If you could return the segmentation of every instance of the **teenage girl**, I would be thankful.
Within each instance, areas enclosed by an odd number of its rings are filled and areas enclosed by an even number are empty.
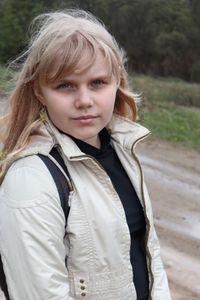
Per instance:
[[[161,260],[159,245],[154,226],[151,205],[145,185],[141,166],[135,152],[135,145],[149,135],[149,130],[136,123],[137,113],[135,98],[129,89],[124,64],[124,54],[113,37],[95,17],[83,11],[69,10],[70,11],[44,14],[36,18],[34,22],[35,27],[28,50],[18,59],[22,64],[15,87],[10,96],[8,114],[3,120],[1,127],[4,146],[1,156],[0,191],[0,248],[10,299],[19,300],[76,300],[80,299],[97,300],[171,300],[167,279]],[[66,224],[57,189],[49,171],[37,154],[49,155],[51,149],[56,146],[68,169],[73,189],[68,200],[70,209]]]

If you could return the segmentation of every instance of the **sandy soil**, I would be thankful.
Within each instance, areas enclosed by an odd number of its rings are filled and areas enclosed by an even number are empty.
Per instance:
[[[161,245],[161,251],[163,259],[168,275],[173,300],[200,300],[200,204],[200,182],[199,178],[200,172],[200,153],[191,150],[187,150],[168,143],[156,141],[149,138],[147,142],[142,142],[138,147],[138,153],[141,159],[144,169],[146,181],[152,200],[155,222]],[[3,300],[3,298],[0,291],[0,300]],[[1,104],[0,110],[3,108]]]

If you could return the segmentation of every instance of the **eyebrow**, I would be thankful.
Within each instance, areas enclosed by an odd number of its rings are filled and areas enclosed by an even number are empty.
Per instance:
[[[89,77],[89,80],[93,80],[101,78],[104,79],[102,78],[106,79],[110,79],[112,77],[112,73],[111,75],[108,73],[98,73],[100,74],[96,74],[93,76]],[[76,81],[77,79],[75,74],[75,78],[74,75],[69,75],[71,74],[67,75],[58,81]]]

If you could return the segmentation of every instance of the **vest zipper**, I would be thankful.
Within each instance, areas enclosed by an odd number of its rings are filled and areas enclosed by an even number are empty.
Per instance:
[[[143,187],[144,178],[142,168],[140,163],[134,151],[134,147],[135,147],[137,143],[145,138],[150,134],[148,132],[148,134],[137,140],[136,140],[132,146],[131,151],[133,156],[135,160],[138,165],[140,173],[140,178],[142,199],[144,207],[145,208],[144,211],[145,218],[148,226],[148,229],[145,240],[145,246],[147,255],[149,259],[149,270],[151,281],[149,292],[150,292],[149,299],[150,300],[152,300],[152,291],[154,280],[154,278],[151,266],[152,262],[152,258],[147,245],[148,241],[149,234],[150,228],[150,223],[146,213],[146,206],[144,194],[144,185]]]

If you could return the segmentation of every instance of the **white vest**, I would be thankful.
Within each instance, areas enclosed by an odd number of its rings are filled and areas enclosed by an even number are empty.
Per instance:
[[[33,154],[39,152],[45,154],[49,153],[53,144],[60,144],[63,158],[68,168],[72,181],[74,189],[73,193],[70,197],[70,207],[64,244],[61,240],[61,225],[64,229],[64,217],[62,216],[60,224],[55,223],[53,229],[60,238],[53,246],[48,245],[47,250],[51,255],[46,260],[45,255],[41,260],[41,265],[34,264],[35,271],[41,274],[42,279],[43,265],[48,264],[52,266],[51,270],[46,269],[48,280],[43,284],[48,284],[46,288],[37,282],[35,291],[30,279],[35,280],[33,276],[28,279],[23,277],[25,289],[30,291],[28,299],[24,290],[16,292],[17,285],[14,279],[17,274],[9,274],[9,264],[5,258],[10,256],[9,240],[2,245],[7,272],[9,289],[14,300],[76,300],[80,299],[95,300],[136,300],[136,293],[133,282],[132,267],[130,261],[130,235],[123,207],[108,175],[99,163],[93,158],[83,153],[69,137],[58,132],[52,124],[48,122],[46,129],[42,129],[43,135],[34,139],[32,145],[24,151],[23,156],[31,156],[18,160],[10,169],[8,173],[8,183],[12,173],[17,169],[20,175],[20,169],[32,166],[37,163],[37,169],[46,174],[41,185],[51,186],[47,194],[41,196],[42,201],[39,205],[48,205],[49,219],[53,213],[57,217],[56,213],[64,215],[59,205],[59,198],[55,187],[52,187],[53,180],[38,157],[33,158]],[[151,300],[171,300],[167,279],[161,260],[158,240],[155,232],[150,201],[144,182],[141,166],[134,151],[136,143],[149,134],[147,129],[122,117],[114,117],[109,126],[111,133],[111,142],[134,187],[143,207],[147,225],[146,244],[147,261],[149,273]],[[10,201],[5,191],[8,187],[5,180],[0,192],[0,220],[2,210],[7,216],[10,209],[15,216],[20,200],[16,194],[14,209],[11,203],[7,206],[1,198],[2,192],[9,203]],[[9,229],[11,238],[16,239],[12,234],[15,228],[7,224],[4,216],[0,229]],[[42,230],[32,223],[34,233],[37,229],[38,240],[48,240]],[[29,255],[29,261],[35,254],[34,247],[40,249],[36,241],[25,255]],[[18,216],[18,222],[25,227],[23,218],[27,218],[25,209],[22,215]],[[55,263],[52,258],[63,257],[62,261]],[[64,258],[67,254],[67,271],[64,265]],[[37,220],[37,216],[33,209],[30,214]],[[30,241],[24,237],[24,245],[29,245]],[[16,241],[16,247],[19,243],[18,252],[21,248],[21,241]],[[61,273],[56,276],[54,275],[56,268]],[[49,204],[49,196],[49,192],[53,203]],[[44,218],[43,214],[43,210],[40,217]],[[39,190],[44,187],[37,186]],[[44,149],[44,140],[46,141]]]

